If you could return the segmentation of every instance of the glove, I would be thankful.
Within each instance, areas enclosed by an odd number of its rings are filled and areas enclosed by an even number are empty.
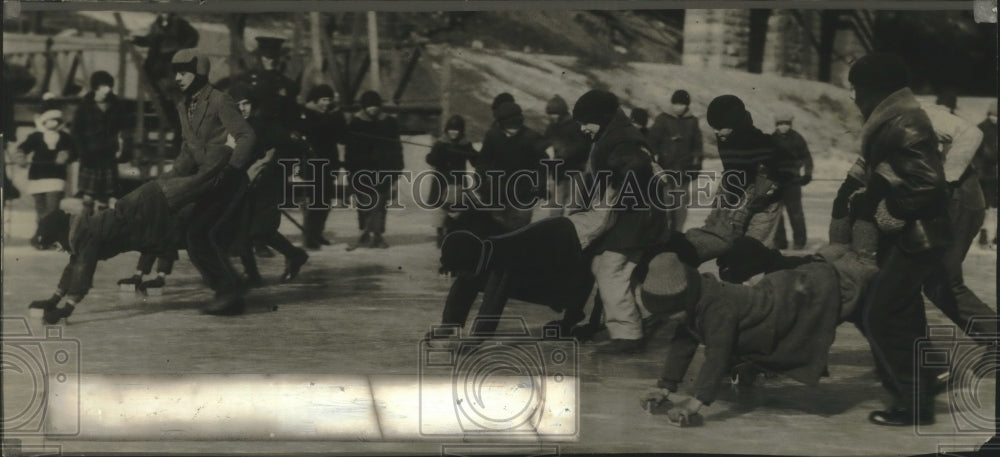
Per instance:
[[[657,387],[647,389],[640,397],[640,405],[645,409],[652,411],[656,406],[661,405],[665,402],[669,402],[670,390]]]
[[[875,210],[878,202],[873,197],[868,189],[858,191],[850,196],[848,206],[850,218],[854,220],[874,221]]]
[[[883,232],[888,233],[896,232],[902,229],[906,224],[906,220],[899,219],[892,215],[888,209],[884,199],[875,206],[874,217],[879,229]]]
[[[54,294],[50,298],[46,299],[33,301],[29,306],[30,309],[41,309],[46,310],[55,308],[61,300],[62,298],[61,296]]]
[[[771,271],[781,256],[780,254],[764,246],[759,240],[747,236],[743,236],[734,240],[732,247],[715,260],[719,268],[720,279],[732,283],[742,283],[760,273]]]
[[[798,183],[800,186],[804,186],[810,183],[812,179],[812,178],[811,174],[805,174],[799,178],[799,182]]]
[[[852,177],[848,177],[841,185],[837,192],[837,195],[834,201],[832,213],[831,215],[833,219],[847,218],[849,215],[849,201],[852,194],[858,190],[863,188],[864,184],[860,181]]]
[[[674,402],[674,407],[667,411],[668,418],[672,421],[677,422],[685,421],[689,423],[691,417],[696,415],[703,405],[700,401],[693,397],[686,397],[681,400]]]

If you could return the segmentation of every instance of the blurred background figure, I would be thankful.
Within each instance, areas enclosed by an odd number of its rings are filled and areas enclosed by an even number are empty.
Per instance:
[[[440,177],[431,180],[431,194],[427,201],[432,204],[440,204],[439,217],[435,219],[436,239],[439,248],[445,235],[445,225],[451,206],[457,203],[458,195],[458,189],[464,182],[462,173],[466,170],[467,163],[476,160],[478,153],[465,135],[465,119],[459,115],[453,115],[446,123],[445,130],[441,136],[434,144],[426,157],[426,161]]]
[[[35,117],[36,131],[28,135],[18,147],[17,160],[21,166],[28,167],[28,193],[34,197],[36,213],[36,222],[51,212],[59,209],[59,204],[65,195],[68,163],[76,159],[77,155],[76,145],[71,136],[63,130],[65,123],[61,107],[52,99],[49,93],[45,95],[50,98],[43,103],[41,112]],[[37,236],[32,236],[32,243],[37,249],[42,247],[36,243]]]
[[[984,196],[987,209],[984,226],[981,230],[978,242],[981,247],[989,247],[995,249],[997,242],[997,201],[998,169],[997,165],[998,155],[997,101],[994,101],[987,111],[987,116],[978,126],[983,133],[983,140],[974,158],[974,166],[977,171]]]
[[[104,71],[96,71],[91,75],[90,82],[91,89],[85,96],[75,112],[71,132],[79,150],[80,160],[78,187],[86,211],[93,210],[96,204],[98,209],[108,207],[109,198],[115,194],[117,187],[117,160],[122,154],[122,140],[121,135],[125,127],[126,112],[118,98],[113,92],[114,80],[110,74]]]
[[[703,157],[703,140],[698,118],[690,112],[691,96],[686,90],[676,90],[671,97],[671,106],[669,110],[658,115],[646,136],[655,158],[662,169],[684,173],[678,189],[665,189],[668,192],[681,198],[681,206],[669,212],[670,222],[672,230],[683,231],[687,216],[687,209],[690,199],[689,185],[692,177],[688,172],[696,172],[701,170]]]
[[[633,108],[630,114],[630,121],[644,136],[648,136],[649,130],[647,127],[649,119],[649,114],[647,110],[642,108]]]
[[[798,250],[804,249],[807,241],[806,224],[802,204],[802,187],[812,181],[813,161],[807,144],[803,137],[792,126],[794,116],[788,113],[775,115],[776,130],[772,135],[775,142],[789,154],[796,176],[784,189],[782,196],[782,203],[788,215],[788,219],[793,233],[793,249]],[[788,242],[785,227],[784,215],[780,215],[774,241],[775,249],[788,249]]]
[[[578,189],[580,183],[572,179],[568,173],[578,173],[582,175],[589,157],[591,142],[589,137],[581,131],[579,124],[570,116],[567,104],[558,94],[548,101],[545,110],[548,122],[543,138],[547,149],[551,148],[552,158],[562,160],[554,176],[549,176],[549,193],[550,205],[556,205],[550,216],[562,216],[579,209],[583,206],[581,193]]]

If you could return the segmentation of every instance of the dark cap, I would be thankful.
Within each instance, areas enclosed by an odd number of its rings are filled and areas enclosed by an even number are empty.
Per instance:
[[[285,39],[274,37],[255,37],[258,44],[256,52],[261,56],[276,59],[281,55],[281,49]]]
[[[910,81],[907,67],[902,58],[897,55],[891,54],[875,53],[866,55],[859,59],[851,66],[848,76],[849,82],[857,88],[861,88],[877,92],[890,93],[908,86]]]
[[[255,102],[252,89],[248,84],[238,83],[233,85],[229,88],[228,93],[235,102],[239,102],[243,100],[249,101],[253,104]]]
[[[578,99],[573,109],[573,118],[581,124],[587,124],[592,123],[597,124],[603,127],[608,125],[616,113],[619,109],[619,103],[617,98],[613,93],[602,90],[594,89],[586,93]]]
[[[114,79],[107,71],[100,70],[93,73],[90,78],[90,85],[92,90],[96,90],[99,86],[105,86],[114,87]]]
[[[359,99],[359,103],[362,109],[375,106],[382,107],[383,101],[379,93],[371,90],[370,90],[363,93]]]
[[[634,108],[630,114],[630,120],[634,123],[644,126],[647,125],[649,119],[649,115],[647,110],[642,108]]]
[[[689,94],[686,90],[678,90],[673,93],[671,100],[671,104],[677,104],[690,105],[691,101],[691,98]]]
[[[519,128],[523,126],[524,120],[521,107],[517,104],[513,102],[504,102],[498,106],[494,112],[495,118],[502,128],[509,129]]]
[[[743,122],[746,117],[746,111],[745,106],[741,99],[734,95],[724,95],[714,98],[708,107],[706,116],[709,125],[715,129],[735,128]]]
[[[465,132],[465,122],[464,118],[460,115],[452,115],[448,120],[445,126],[445,131],[452,130],[456,130],[460,132]]]
[[[306,100],[307,102],[311,102],[316,101],[322,98],[334,98],[334,91],[330,85],[324,84],[320,84],[322,85],[315,86],[310,89],[307,95]]]

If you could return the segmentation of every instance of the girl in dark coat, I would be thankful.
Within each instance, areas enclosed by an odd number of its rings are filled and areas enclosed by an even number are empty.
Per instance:
[[[440,216],[436,221],[437,240],[439,248],[445,232],[445,223],[451,205],[456,204],[458,187],[463,184],[463,174],[466,170],[466,164],[477,157],[478,153],[465,136],[465,119],[459,115],[454,115],[446,122],[445,131],[434,145],[426,157],[426,161],[441,178],[431,179],[432,190],[429,202],[433,204],[443,202],[440,209]]]
[[[91,75],[91,91],[87,93],[76,111],[71,132],[79,147],[80,163],[78,188],[82,196],[85,207],[93,209],[95,201],[106,208],[109,198],[115,193],[117,177],[117,158],[120,154],[120,134],[124,128],[125,114],[119,100],[111,91],[115,81],[107,72],[97,71]]]

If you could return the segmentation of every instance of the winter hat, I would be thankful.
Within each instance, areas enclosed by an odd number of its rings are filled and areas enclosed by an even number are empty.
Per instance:
[[[456,130],[460,132],[465,132],[465,122],[464,118],[460,115],[452,115],[448,120],[445,125],[445,131],[452,130]]]
[[[654,314],[672,314],[683,310],[691,299],[698,299],[691,294],[700,290],[698,286],[700,279],[697,270],[683,263],[674,252],[665,252],[655,256],[650,262],[648,273],[642,287],[642,295],[643,305]]]
[[[98,87],[103,86],[114,87],[114,79],[107,71],[100,70],[93,73],[90,78],[90,85],[92,90],[97,90]]]
[[[790,113],[780,113],[775,116],[775,123],[778,124],[787,123],[785,124],[790,124],[794,121],[794,116]]]
[[[708,107],[706,117],[710,126],[718,130],[726,128],[735,128],[743,122],[747,115],[747,111],[743,102],[740,98],[734,95],[722,95],[712,100]]]
[[[578,99],[573,109],[573,118],[581,124],[597,124],[603,127],[608,125],[619,109],[619,102],[616,96],[612,93],[607,91],[594,89],[586,93]]]
[[[497,121],[503,129],[508,129],[519,128],[523,126],[524,120],[521,107],[513,102],[504,102],[498,106],[494,113]]]
[[[40,113],[35,118],[36,122],[36,126],[40,127],[45,121],[55,119],[61,122],[63,119],[63,114],[61,105],[55,98],[54,94],[47,92],[42,96],[43,101],[42,101]]]
[[[690,95],[687,91],[683,90],[678,90],[673,93],[671,100],[671,104],[677,104],[690,105],[691,101]]]
[[[315,86],[310,89],[307,95],[306,101],[311,102],[316,101],[322,98],[334,98],[334,91],[330,85],[324,84],[320,84],[322,85]]]
[[[907,67],[901,57],[891,54],[874,53],[866,55],[858,60],[851,66],[848,76],[849,82],[854,86],[881,93],[892,93],[909,85],[909,77]]]
[[[234,101],[239,102],[245,100],[249,101],[253,104],[255,101],[253,96],[253,92],[250,86],[243,84],[237,83],[232,86],[228,91],[228,93]]]
[[[277,59],[281,53],[281,47],[285,40],[281,38],[273,37],[255,37],[258,44],[257,53],[261,56],[273,59]]]
[[[210,69],[210,62],[207,56],[196,53],[193,49],[182,49],[176,53],[172,59],[172,70],[175,72],[189,72],[197,75],[208,76]]]
[[[647,110],[640,108],[634,108],[630,114],[630,120],[634,123],[644,126],[648,124],[649,115]]]
[[[957,96],[954,90],[949,89],[943,91],[939,93],[934,104],[944,106],[948,108],[953,111],[957,108]]]
[[[371,90],[369,90],[362,94],[359,100],[361,108],[364,109],[371,107],[382,107],[383,101],[379,93]]]
[[[507,102],[514,103],[515,101],[514,97],[510,93],[504,92],[497,95],[493,100],[491,106],[491,110],[495,112],[498,107],[502,104]]]
[[[569,114],[568,106],[564,99],[558,95],[556,95],[551,99],[549,100],[546,106],[545,111],[549,115],[553,114],[564,115]]]

